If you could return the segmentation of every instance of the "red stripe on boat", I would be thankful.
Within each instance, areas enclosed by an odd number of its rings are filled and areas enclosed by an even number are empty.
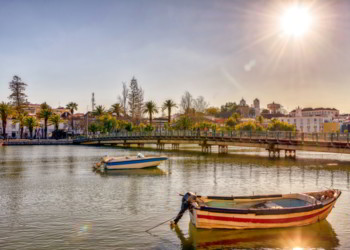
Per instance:
[[[319,215],[323,213],[332,207],[330,206],[325,209],[313,214],[296,217],[289,218],[273,219],[265,219],[245,218],[227,217],[221,216],[217,216],[203,215],[197,214],[197,218],[204,219],[212,220],[227,221],[241,222],[252,223],[287,223],[305,220]]]

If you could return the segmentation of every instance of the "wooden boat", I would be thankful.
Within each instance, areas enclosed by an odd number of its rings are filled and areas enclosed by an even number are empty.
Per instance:
[[[325,190],[327,191],[303,193],[248,196],[205,196],[195,195],[191,193],[184,194],[181,210],[174,222],[176,224],[182,216],[185,211],[189,208],[191,221],[196,228],[219,229],[247,229],[270,228],[279,228],[301,226],[312,224],[325,219],[333,208],[337,200],[341,194],[341,190]]]
[[[144,168],[155,167],[159,165],[162,162],[168,159],[167,157],[163,156],[158,157],[156,156],[144,156],[144,155],[140,153],[136,156],[114,157],[103,157],[100,162],[96,164],[95,168],[99,168],[101,171],[108,170],[115,170],[136,169],[140,169]]]

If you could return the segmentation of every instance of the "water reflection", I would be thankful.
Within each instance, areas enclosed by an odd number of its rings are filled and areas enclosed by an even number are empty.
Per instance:
[[[216,230],[198,229],[194,227],[192,223],[189,223],[188,235],[186,237],[178,226],[173,229],[181,242],[182,249],[186,250],[193,249],[225,249],[238,248],[249,249],[272,248],[292,249],[305,248],[312,248],[333,249],[339,246],[339,240],[331,225],[328,221],[324,220],[324,221],[309,226],[292,228],[278,229],[239,230]]]
[[[120,170],[111,170],[100,172],[102,171],[93,170],[93,172],[102,176],[102,177],[117,176],[160,176],[165,175],[168,173],[156,167],[154,168],[140,169]]]

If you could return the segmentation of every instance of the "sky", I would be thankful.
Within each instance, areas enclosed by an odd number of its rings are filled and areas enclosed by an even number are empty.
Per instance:
[[[0,101],[8,101],[9,92],[8,85],[14,75],[19,75],[28,85],[26,90],[30,103],[41,103],[45,101],[54,107],[63,106],[72,101],[79,103],[80,113],[91,109],[91,93],[95,93],[96,104],[107,107],[116,102],[122,90],[122,82],[129,84],[134,75],[145,92],[145,101],[154,100],[160,107],[164,100],[170,98],[179,103],[184,92],[188,91],[195,97],[204,96],[211,106],[219,106],[227,102],[239,102],[242,97],[251,105],[254,98],[259,98],[263,107],[273,101],[280,103],[289,111],[297,107],[334,107],[345,113],[350,113],[350,1],[342,0],[275,1],[271,0],[199,0],[195,1],[139,0],[130,1],[114,0],[81,0],[34,1],[0,0]],[[307,6],[313,21],[309,29],[301,38],[286,36],[281,30],[281,17],[288,7],[295,4]]]

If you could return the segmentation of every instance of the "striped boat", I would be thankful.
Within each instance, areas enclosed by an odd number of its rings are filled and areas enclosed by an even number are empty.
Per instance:
[[[247,229],[270,228],[279,228],[301,226],[312,224],[325,219],[331,211],[337,200],[341,194],[341,190],[325,190],[327,191],[303,193],[270,195],[225,197],[217,196],[201,196],[188,193],[183,197],[182,209],[174,222],[176,224],[181,217],[185,210],[189,209],[191,221],[195,227],[211,229],[215,228],[228,229]]]
[[[140,169],[144,168],[155,167],[159,165],[162,162],[168,159],[167,157],[163,156],[145,156],[140,153],[136,156],[114,157],[103,157],[101,161],[95,165],[95,168],[99,168],[101,171],[108,170],[117,170],[136,169]]]

